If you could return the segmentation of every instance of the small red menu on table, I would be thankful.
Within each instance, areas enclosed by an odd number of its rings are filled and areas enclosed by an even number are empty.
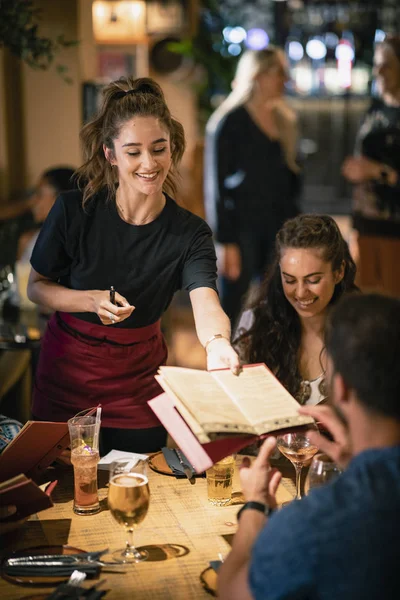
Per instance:
[[[43,491],[37,483],[47,467],[60,455],[63,450],[69,446],[69,436],[67,423],[28,421],[16,437],[9,443],[0,456],[0,502],[1,506],[12,505],[17,506],[17,512],[13,519],[21,518],[52,506],[50,495],[57,482],[53,482]]]

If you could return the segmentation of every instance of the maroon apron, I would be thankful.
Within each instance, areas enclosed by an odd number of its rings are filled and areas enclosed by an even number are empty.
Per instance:
[[[146,402],[163,391],[154,378],[160,365],[165,364],[167,356],[167,349],[160,327],[160,321],[145,327],[136,329],[116,328],[89,323],[67,313],[57,312],[51,317],[42,341],[34,388],[32,412],[37,419],[60,421],[68,420],[78,412],[98,404],[102,405],[102,423],[104,427],[137,429],[159,427],[160,423],[148,406]]]

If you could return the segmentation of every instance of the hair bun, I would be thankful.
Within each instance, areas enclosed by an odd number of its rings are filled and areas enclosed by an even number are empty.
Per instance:
[[[153,95],[160,97],[160,94],[156,87],[157,86],[152,85],[148,83],[142,83],[137,87],[136,92],[152,94]]]
[[[132,89],[128,91],[131,93],[145,94],[149,94],[154,96],[160,99],[164,100],[164,96],[163,92],[161,88],[157,82],[150,78],[140,78],[132,81]]]

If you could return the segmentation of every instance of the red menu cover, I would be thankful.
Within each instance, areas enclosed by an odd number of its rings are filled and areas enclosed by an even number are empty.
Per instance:
[[[53,504],[50,495],[57,483],[57,480],[47,486],[46,491],[44,491],[38,486],[32,480],[21,474],[0,484],[0,502],[2,506],[12,505],[17,507],[17,512],[7,520],[18,520],[45,509],[50,508]]]

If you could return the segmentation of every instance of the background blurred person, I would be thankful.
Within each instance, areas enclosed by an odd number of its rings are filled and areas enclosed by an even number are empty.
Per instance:
[[[210,229],[202,219],[179,207],[168,194],[176,191],[176,171],[186,146],[182,125],[172,118],[159,85],[151,79],[122,78],[104,88],[102,106],[97,116],[82,129],[81,136],[85,162],[78,172],[84,180],[83,192],[70,192],[59,196],[41,230],[31,258],[32,269],[28,289],[30,299],[56,311],[50,320],[42,344],[34,391],[33,414],[38,419],[62,421],[100,402],[102,406],[101,450],[103,454],[114,448],[129,451],[154,451],[165,445],[166,433],[146,403],[162,391],[154,377],[160,365],[166,362],[167,350],[160,328],[160,319],[178,288],[189,291],[199,341],[207,349],[208,368],[229,367],[234,371],[239,370],[239,358],[230,343],[230,324],[220,305],[216,289],[216,258]],[[115,301],[110,293],[111,285],[115,290]]]
[[[27,307],[31,304],[27,297],[27,293],[26,289],[30,270],[30,260],[32,252],[41,228],[57,197],[62,192],[78,188],[74,176],[74,169],[67,167],[56,167],[45,170],[40,177],[33,193],[30,204],[30,209],[33,219],[32,228],[21,235],[18,242],[18,251],[16,265],[16,275],[19,297],[19,301],[22,307]]]
[[[244,363],[265,363],[294,397],[302,404],[316,404],[326,399],[328,391],[325,380],[326,367],[325,336],[325,323],[329,308],[344,294],[357,289],[354,284],[356,269],[348,248],[335,221],[329,216],[301,215],[286,222],[276,236],[275,259],[262,284],[257,296],[248,309],[243,312],[236,333],[234,344]]]
[[[380,296],[356,294],[342,299],[333,309],[328,319],[326,344],[328,357],[328,381],[332,406],[301,407],[300,412],[311,416],[322,423],[332,436],[333,442],[316,432],[309,432],[310,439],[332,458],[344,471],[338,478],[311,491],[308,496],[270,514],[277,507],[276,492],[281,477],[279,471],[270,468],[270,456],[277,444],[272,436],[266,440],[251,467],[247,458],[239,472],[246,502],[238,517],[239,525],[230,553],[218,571],[218,597],[222,600],[270,600],[323,598],[327,600],[391,600],[398,596],[398,549],[400,541],[399,509],[400,495],[400,300]]]
[[[73,179],[74,169],[67,167],[52,167],[42,173],[28,202],[17,202],[18,209],[16,213],[0,211],[0,218],[7,215],[7,219],[12,219],[12,227],[16,237],[12,240],[8,238],[8,244],[13,244],[14,249],[7,248],[7,254],[12,260],[11,268],[15,282],[9,291],[3,311],[3,316],[14,321],[18,319],[19,308],[31,308],[35,306],[27,299],[27,285],[30,268],[30,259],[32,251],[41,227],[55,201],[57,196],[61,191],[73,189],[76,185]],[[7,402],[7,406],[26,413],[26,407],[30,407],[31,401],[31,377],[30,370],[32,359],[32,354],[36,356],[36,351],[24,350],[0,350],[0,402]],[[17,386],[22,383],[27,375],[26,384]],[[25,210],[18,213],[23,205]],[[41,307],[42,312],[46,312],[45,308]]]
[[[375,48],[374,69],[379,97],[373,100],[361,126],[357,139],[355,156],[347,158],[343,165],[342,172],[347,179],[356,185],[354,192],[354,228],[358,234],[358,270],[360,287],[367,289],[380,291],[400,297],[400,262],[398,258],[400,254],[400,36],[387,38]]]
[[[8,264],[13,267],[17,258],[21,258],[26,249],[31,252],[39,230],[58,194],[63,190],[73,189],[74,185],[72,177],[75,169],[67,167],[53,167],[48,169],[41,174],[32,194],[28,198],[11,203],[0,205],[0,244],[1,248],[0,265]],[[11,230],[8,235],[4,234],[4,243],[8,247],[3,247],[2,228]]]
[[[270,258],[276,233],[286,219],[295,216],[298,212],[296,201],[299,188],[299,167],[296,162],[297,132],[296,116],[283,97],[288,71],[285,55],[280,49],[271,46],[263,50],[247,50],[239,60],[232,92],[211,117],[206,127],[205,161],[205,204],[207,220],[213,231],[220,253],[218,271],[221,276],[221,304],[234,325],[240,311],[242,299],[252,279],[262,275]]]
[[[74,177],[74,173],[75,169],[68,167],[51,167],[42,173],[35,187],[35,190],[30,200],[30,210],[33,216],[33,221],[37,229],[21,237],[19,241],[18,256],[20,260],[29,260],[41,226],[45,220],[57,197],[61,192],[71,190],[77,187]]]

